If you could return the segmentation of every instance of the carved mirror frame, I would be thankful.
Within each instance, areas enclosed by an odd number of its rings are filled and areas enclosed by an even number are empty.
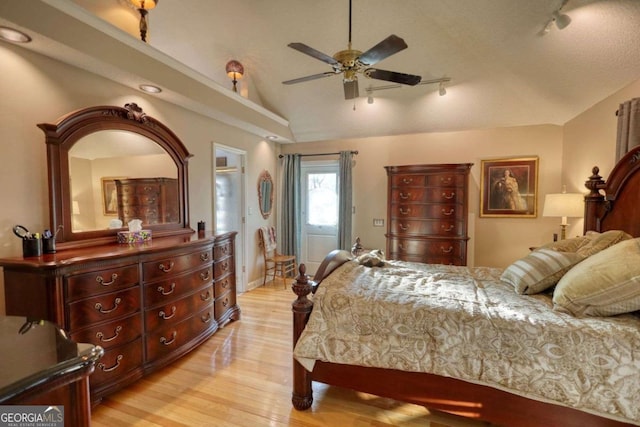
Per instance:
[[[167,127],[159,121],[147,115],[134,103],[128,103],[124,107],[110,106],[99,106],[78,110],[63,117],[54,124],[43,123],[36,125],[45,132],[47,151],[51,231],[60,229],[56,237],[57,246],[62,249],[115,242],[118,229],[107,229],[73,232],[72,225],[72,207],[69,162],[69,151],[77,141],[83,137],[98,131],[111,130],[129,131],[151,139],[166,151],[177,166],[179,217],[179,222],[144,226],[153,231],[153,237],[193,233],[189,227],[188,178],[188,159],[192,156],[177,136]]]
[[[265,220],[270,216],[273,208],[273,203],[274,185],[273,180],[270,174],[266,169],[260,175],[258,181],[258,186],[259,208],[262,215]]]

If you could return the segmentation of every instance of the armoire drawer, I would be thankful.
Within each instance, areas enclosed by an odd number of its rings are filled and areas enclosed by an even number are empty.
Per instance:
[[[431,204],[395,204],[390,207],[391,217],[392,218],[442,219],[451,220],[464,220],[463,215],[464,211],[460,205],[454,204]]]
[[[403,203],[450,203],[461,204],[464,200],[464,192],[456,188],[434,188],[426,187],[424,188],[419,188],[401,189],[395,188],[391,190],[391,194],[390,203],[394,204]]]
[[[444,257],[459,257],[463,255],[466,244],[466,240],[451,240],[443,239],[419,240],[392,238],[388,239],[390,253],[400,254],[401,256],[410,255],[424,255]]]
[[[428,219],[421,220],[417,219],[392,219],[389,228],[391,234],[412,235],[417,236],[427,234],[433,236],[447,236],[458,237],[464,235],[464,222],[452,220]]]

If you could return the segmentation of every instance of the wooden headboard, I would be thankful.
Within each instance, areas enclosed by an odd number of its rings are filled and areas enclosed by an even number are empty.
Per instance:
[[[603,232],[609,230],[623,230],[635,237],[640,237],[640,145],[631,150],[615,165],[606,181],[599,175],[599,170],[597,166],[593,168],[591,177],[586,181],[585,186],[591,191],[585,197],[585,214],[584,231],[594,231]]]

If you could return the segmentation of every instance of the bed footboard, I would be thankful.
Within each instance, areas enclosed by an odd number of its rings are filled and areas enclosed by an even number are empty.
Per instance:
[[[293,321],[293,346],[294,348],[308,320],[313,307],[313,302],[308,299],[308,295],[315,292],[320,282],[338,267],[351,258],[350,253],[343,250],[335,250],[328,254],[319,267],[312,282],[306,274],[306,266],[300,263],[299,270],[299,274],[292,286],[292,290],[297,296],[296,300],[292,303]],[[293,382],[292,403],[295,409],[300,410],[304,410],[311,407],[313,400],[311,383],[312,381],[311,373],[306,370],[298,361],[293,358]]]

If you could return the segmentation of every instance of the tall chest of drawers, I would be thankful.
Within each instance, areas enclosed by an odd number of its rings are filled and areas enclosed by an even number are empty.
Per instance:
[[[118,217],[126,224],[133,219],[140,219],[145,224],[159,224],[179,222],[179,211],[178,180],[170,178],[132,178],[130,179],[115,179],[118,210]]]
[[[388,175],[387,252],[387,257],[391,259],[428,263],[460,265],[466,265],[467,259],[468,225],[468,177],[472,164],[446,164],[391,166],[385,166]]]
[[[240,310],[236,303],[234,260],[235,232],[214,236],[165,237],[143,245],[110,245],[61,251],[35,258],[1,259],[0,264],[4,268],[6,309],[8,314],[50,320],[65,329],[74,341],[100,345],[105,351],[90,379],[91,395],[94,402],[177,359],[202,343],[227,321],[240,319]]]

